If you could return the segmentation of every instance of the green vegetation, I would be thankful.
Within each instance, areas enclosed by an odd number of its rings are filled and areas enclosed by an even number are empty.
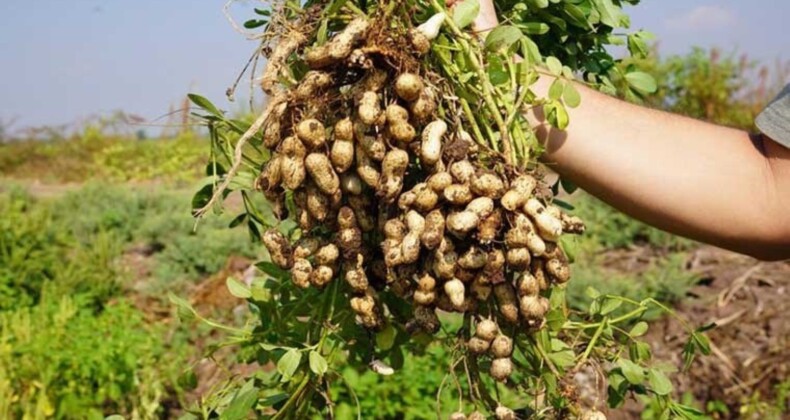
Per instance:
[[[686,292],[696,283],[697,277],[686,270],[687,252],[696,244],[692,241],[677,237],[637,221],[617,211],[596,199],[583,193],[577,193],[573,200],[574,212],[587,222],[588,229],[585,234],[570,244],[575,251],[574,281],[568,284],[568,297],[571,307],[580,310],[591,303],[586,291],[590,286],[602,293],[622,296],[638,301],[648,298],[654,298],[666,304],[676,303],[685,297]],[[648,317],[660,315],[655,311],[649,311]]]
[[[205,159],[206,140],[191,134],[183,135],[173,139],[142,140],[116,136],[108,136],[97,130],[87,128],[83,134],[64,139],[0,143],[0,176],[21,179],[35,179],[48,183],[83,182],[89,180],[101,180],[107,182],[118,182],[152,180],[183,181],[193,180],[200,176],[202,163]]]
[[[190,287],[221,270],[229,254],[259,260],[263,248],[251,242],[245,228],[227,229],[233,215],[205,218],[196,232],[189,211],[190,185],[200,178],[208,141],[189,135],[171,140],[139,140],[108,136],[88,129],[82,135],[54,141],[26,141],[0,145],[0,172],[5,188],[0,195],[0,418],[98,418],[118,412],[128,418],[173,418],[191,404],[181,378],[185,368],[201,356],[194,344],[205,337],[189,322],[181,326],[151,314],[151,301],[164,305],[167,292],[187,297]],[[591,285],[603,294],[618,294],[636,300],[652,297],[666,303],[680,302],[697,279],[685,268],[688,253],[696,245],[640,223],[579,192],[569,200],[588,223],[588,232],[575,242],[574,279],[568,290],[569,303],[578,310],[592,303],[586,289]],[[330,388],[338,419],[356,416],[355,394],[367,418],[436,418],[436,392],[447,369],[447,351],[435,346],[418,355],[403,355],[402,368],[393,376],[383,377],[368,370],[358,370],[341,363],[337,368],[347,382],[338,381]],[[742,92],[752,92],[738,60],[722,56],[712,64],[709,53],[699,53],[646,64],[640,69],[659,75],[659,96],[647,100],[656,107],[674,103],[674,111],[748,128],[751,117],[731,114],[756,107],[729,106],[731,98],[749,98]],[[774,401],[757,394],[733,415],[722,402],[683,400],[721,418],[769,413],[777,418],[787,414],[788,382],[778,385]],[[37,180],[50,183],[89,183],[72,188],[54,187],[39,196],[34,187],[8,187],[9,183]],[[456,384],[448,377],[440,400],[443,414],[457,409]],[[641,252],[638,265],[619,264],[612,256]],[[130,254],[140,256],[144,270],[136,270],[129,258]],[[238,353],[241,361],[251,361],[251,348]],[[260,368],[259,377],[277,375]],[[224,395],[223,405],[232,400],[233,395]],[[152,180],[163,183],[139,183]]]
[[[167,414],[168,406],[178,406],[183,392],[177,380],[189,358],[198,356],[186,340],[197,338],[196,332],[178,331],[165,319],[153,320],[135,303],[159,299],[168,291],[185,294],[189,285],[222,269],[227,255],[258,257],[245,232],[227,230],[227,219],[215,218],[194,233],[187,195],[180,192],[154,193],[138,191],[128,187],[92,184],[56,198],[36,199],[18,187],[0,194],[0,330],[0,418],[41,418],[55,416],[62,418],[102,418],[106,414],[123,413],[132,418],[152,418]],[[137,279],[123,266],[124,256],[132,247],[148,249],[151,277]]]
[[[96,309],[80,294],[63,296],[46,289],[39,304],[0,313],[0,393],[0,415],[4,418],[42,418],[56,415],[63,418],[101,418],[108,413],[119,412],[142,418],[151,418],[162,411],[167,399],[175,396],[178,391],[175,379],[179,373],[179,367],[189,353],[186,343],[179,339],[166,343],[162,325],[148,325],[143,320],[142,312],[123,300]]]

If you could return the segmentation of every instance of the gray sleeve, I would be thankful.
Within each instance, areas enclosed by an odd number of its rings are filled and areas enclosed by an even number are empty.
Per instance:
[[[782,91],[756,118],[755,123],[758,129],[765,135],[777,142],[789,148],[790,148],[790,85],[787,85]]]

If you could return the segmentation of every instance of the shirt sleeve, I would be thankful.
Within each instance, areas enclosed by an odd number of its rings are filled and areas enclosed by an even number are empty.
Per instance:
[[[755,123],[758,129],[765,135],[786,147],[790,148],[790,85],[787,85],[782,91],[756,118]]]

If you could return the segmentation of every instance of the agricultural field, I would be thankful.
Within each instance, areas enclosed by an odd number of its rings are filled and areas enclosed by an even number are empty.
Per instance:
[[[212,360],[205,357],[227,335],[221,330],[181,317],[168,298],[169,292],[189,301],[202,316],[240,327],[252,317],[243,300],[228,293],[226,279],[249,277],[252,264],[266,257],[260,245],[251,243],[246,229],[227,229],[232,212],[204,219],[195,231],[190,211],[191,194],[199,187],[206,141],[197,137],[143,141],[94,135],[52,142],[24,141],[0,146],[0,169],[4,180],[0,198],[0,298],[0,417],[100,418],[117,413],[129,418],[178,418],[236,373],[272,370],[269,364],[248,363],[243,353],[219,349]],[[690,322],[700,325],[716,321],[720,326],[710,333],[714,354],[695,361],[688,374],[672,374],[682,400],[716,418],[759,415],[777,419],[787,413],[790,384],[787,377],[788,320],[782,309],[790,275],[789,264],[767,264],[671,236],[626,217],[579,191],[567,198],[591,227],[576,243],[574,277],[567,292],[571,306],[581,310],[589,305],[588,287],[637,300],[652,298],[673,307]],[[333,386],[339,419],[356,413],[355,400],[371,418],[434,418],[437,409],[449,416],[455,403],[449,393],[434,397],[442,382],[446,351],[437,346],[407,357],[397,375],[385,377],[349,366],[342,372],[348,383]],[[658,359],[678,364],[683,341],[674,322],[656,311],[645,316],[652,323],[647,339]],[[633,400],[611,418],[631,418],[644,408]]]
[[[790,262],[767,263],[668,234],[626,216],[565,181],[519,188],[526,176],[507,180],[511,187],[459,183],[452,165],[466,161],[479,179],[463,145],[441,152],[446,123],[427,120],[435,112],[419,77],[406,72],[384,90],[403,104],[380,109],[376,92],[364,91],[357,114],[368,125],[388,123],[390,140],[408,143],[416,134],[410,122],[425,118],[419,170],[409,166],[411,149],[370,141],[357,147],[352,119],[334,115],[332,149],[327,148],[323,122],[311,119],[294,126],[294,137],[261,139],[234,158],[233,142],[258,123],[253,116],[222,114],[206,97],[191,95],[193,120],[177,135],[146,139],[87,125],[74,134],[6,139],[0,150],[0,419],[203,419],[292,418],[459,419],[457,412],[485,411],[499,418],[575,417],[620,419],[687,418],[691,419],[784,418],[790,415],[790,316],[785,309],[790,286]],[[637,35],[627,41],[631,56],[617,63],[619,77],[601,83],[605,91],[629,101],[751,131],[755,116],[778,88],[755,63],[717,50],[694,49],[689,55],[666,57],[649,53],[646,40]],[[494,110],[514,105],[499,84],[509,84],[520,70],[500,63],[507,54],[476,50],[502,65],[495,75],[464,73],[449,55],[436,58],[451,81],[471,78],[490,85],[480,101],[493,103],[480,114],[463,112],[472,135],[527,168],[535,142],[516,128],[514,145],[507,144],[510,124],[499,121],[499,135],[473,121],[502,118]],[[518,274],[518,301],[513,290],[482,284],[480,295],[496,297],[496,303],[471,305],[457,272],[468,270],[466,284],[475,284],[501,248],[516,241],[499,229],[505,208],[513,218],[536,222],[518,248],[527,254],[521,269],[545,274],[544,285],[524,286],[530,276]],[[463,200],[425,204],[425,218],[403,210],[397,224],[349,204],[332,215],[328,201],[370,190],[365,174],[338,178],[333,168],[351,167],[356,152],[356,164],[384,174],[376,197],[402,209],[422,205],[418,197],[441,172]],[[427,249],[455,257],[429,264],[451,266],[441,293],[430,275],[419,278],[417,291],[398,296],[399,279],[388,279],[377,295],[369,286],[362,256],[382,264],[386,273],[426,260]],[[579,92],[565,82],[552,86],[551,125],[561,129]],[[330,62],[338,43],[326,39],[303,60],[318,69]],[[461,30],[473,21],[461,15],[449,24],[462,42],[437,37],[448,52],[469,49]],[[493,223],[482,260],[464,234]],[[263,73],[264,90],[304,70],[275,68],[276,74]],[[318,101],[312,90],[302,97],[326,115],[347,109]],[[390,48],[388,35],[372,31],[369,50]],[[594,70],[564,66],[553,56],[545,62],[559,74]],[[271,11],[257,10],[248,30],[268,26]],[[402,51],[392,56],[403,68],[418,68],[420,62]],[[553,46],[525,44],[519,53],[530,59]],[[357,40],[358,18],[333,39]],[[304,110],[282,106],[283,126]],[[587,40],[602,49],[611,38],[597,33]],[[460,250],[446,248],[445,222]],[[274,93],[266,106],[275,110],[285,102]],[[338,22],[322,17],[323,37]],[[524,321],[528,335],[504,325]],[[338,246],[321,241],[336,229]],[[517,407],[516,415],[501,414],[499,407]],[[428,236],[432,223],[442,226],[435,238]],[[557,207],[526,197],[534,192]],[[344,281],[334,278],[342,259]],[[423,311],[444,293],[445,302]],[[508,268],[521,261],[507,253]],[[528,22],[520,22],[524,30],[539,31]],[[481,93],[470,89],[461,100]],[[443,88],[464,90],[463,83]],[[581,219],[587,229],[572,228]],[[384,242],[383,251],[368,243]]]

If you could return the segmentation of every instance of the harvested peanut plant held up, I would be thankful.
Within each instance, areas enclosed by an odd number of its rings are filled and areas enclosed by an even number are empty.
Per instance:
[[[583,234],[584,222],[566,212],[570,206],[553,198],[560,185],[549,185],[537,159],[542,151],[525,113],[541,106],[550,125],[562,131],[569,123],[567,108],[579,106],[578,82],[609,92],[638,95],[651,91],[651,79],[644,73],[623,71],[605,49],[606,44],[625,43],[634,55],[645,54],[644,33],[617,33],[629,23],[620,6],[633,0],[495,1],[502,24],[483,36],[469,29],[480,8],[476,0],[462,1],[449,11],[440,1],[335,1],[273,2],[244,26],[260,29],[261,51],[268,61],[258,83],[268,97],[265,109],[252,124],[228,118],[206,99],[193,95],[212,134],[211,182],[194,197],[195,214],[202,217],[231,192],[241,193],[245,209],[232,226],[245,224],[272,256],[258,266],[266,275],[248,284],[231,281],[231,292],[248,300],[260,322],[236,333],[245,360],[276,363],[277,371],[230,383],[195,411],[209,417],[250,401],[246,408],[271,418],[300,418],[310,415],[334,416],[330,384],[344,381],[336,364],[367,367],[383,375],[397,374],[406,353],[420,352],[430,345],[447,346],[452,357],[442,369],[454,385],[436,391],[453,393],[459,400],[452,418],[595,417],[605,405],[618,406],[631,391],[656,399],[667,413],[694,412],[670,399],[671,384],[663,370],[651,365],[649,345],[637,339],[648,327],[639,319],[653,303],[597,294],[588,314],[572,314],[565,305],[565,285],[571,278],[568,235]],[[596,401],[583,401],[575,389],[574,374],[587,370],[609,390]],[[703,334],[691,329],[687,358],[708,346]],[[531,88],[540,76],[554,79],[547,98],[538,96]],[[506,391],[518,396],[520,407],[506,407],[499,398]]]

